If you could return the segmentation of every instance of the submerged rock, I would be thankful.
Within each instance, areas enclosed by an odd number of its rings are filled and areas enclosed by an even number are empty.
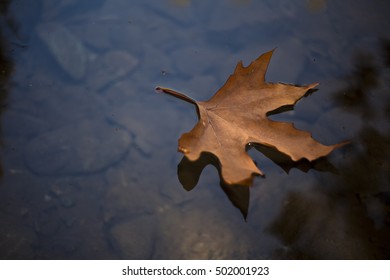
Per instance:
[[[14,215],[7,215],[1,212],[0,213],[1,226],[0,229],[0,257],[2,260],[7,259],[11,260],[14,259],[34,259],[35,255],[34,248],[38,247],[38,237],[36,233],[30,226],[28,226],[20,220],[17,220]]]
[[[103,56],[98,57],[90,63],[90,67],[88,67],[88,74],[86,80],[87,87],[93,90],[99,90],[113,82],[124,77],[138,65],[138,59],[134,57],[130,54],[124,51],[116,50],[107,53]]]
[[[35,173],[49,175],[71,175],[86,174],[100,171],[115,163],[121,159],[127,151],[131,141],[129,134],[125,131],[116,129],[103,121],[99,122],[85,121],[74,125],[68,125],[58,129],[44,133],[30,141],[26,148],[25,155],[25,161],[29,168]]]
[[[142,216],[137,218],[131,219],[125,221],[114,225],[110,231],[110,240],[116,250],[117,250],[122,254],[122,258],[127,259],[150,259],[153,252],[153,241],[155,238],[155,219],[151,216]]]
[[[52,54],[63,70],[73,78],[78,80],[84,77],[86,70],[87,57],[85,49],[82,43],[69,29],[62,25],[57,23],[45,23],[37,26],[37,32],[40,37],[47,46]]]

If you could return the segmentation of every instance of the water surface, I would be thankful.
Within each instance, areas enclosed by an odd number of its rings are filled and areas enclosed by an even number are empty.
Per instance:
[[[84,2],[69,0],[34,0],[28,7],[20,1],[9,0],[1,6],[0,176],[0,255],[2,259],[370,259],[390,258],[390,167],[389,163],[390,73],[390,37],[389,4],[385,1],[252,1],[248,0],[208,1],[172,0],[154,1],[99,0]],[[329,155],[328,161],[286,169],[253,148],[248,152],[266,174],[266,178],[256,178],[250,192],[249,209],[245,209],[249,192],[221,188],[217,170],[211,165],[205,168],[196,187],[187,192],[179,182],[177,171],[182,155],[177,152],[177,138],[192,128],[197,120],[195,109],[191,105],[154,92],[156,85],[171,87],[199,100],[210,98],[233,71],[237,62],[241,60],[247,65],[261,54],[276,48],[266,77],[268,81],[301,84],[320,82],[319,90],[298,103],[295,110],[271,117],[276,120],[293,122],[296,127],[311,131],[314,138],[328,145],[349,139],[353,142]]]

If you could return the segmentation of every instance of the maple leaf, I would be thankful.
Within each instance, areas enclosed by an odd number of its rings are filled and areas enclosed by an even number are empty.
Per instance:
[[[157,87],[156,90],[176,97],[195,105],[197,110],[199,121],[191,131],[182,135],[179,140],[178,150],[183,153],[188,160],[195,161],[200,157],[201,153],[210,153],[217,157],[220,166],[222,179],[226,184],[251,185],[254,175],[264,175],[246,151],[247,145],[253,143],[273,148],[288,156],[294,161],[305,159],[312,161],[327,155],[336,148],[346,144],[342,143],[329,146],[320,143],[313,139],[309,132],[296,129],[291,123],[280,122],[271,120],[267,117],[269,113],[286,106],[292,106],[310,90],[316,87],[319,83],[315,83],[305,86],[299,86],[280,83],[270,83],[265,81],[265,76],[273,51],[269,51],[260,56],[248,66],[244,67],[241,60],[237,65],[233,73],[222,87],[207,101],[197,101],[183,94],[168,88]]]

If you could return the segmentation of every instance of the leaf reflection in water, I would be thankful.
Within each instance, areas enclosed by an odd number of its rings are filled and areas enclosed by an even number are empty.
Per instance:
[[[200,158],[195,161],[191,161],[186,157],[184,156],[178,166],[178,177],[180,182],[185,190],[190,191],[197,185],[201,174],[204,168],[208,165],[212,165],[217,169],[220,176],[220,186],[225,193],[232,204],[239,209],[245,220],[246,220],[248,213],[250,197],[250,186],[242,185],[234,185],[226,184],[222,179],[220,165],[216,157],[209,153],[202,153]],[[279,166],[287,173],[293,168],[296,168],[304,172],[308,172],[311,168],[318,171],[337,173],[337,169],[324,157],[312,162],[306,160],[302,160],[297,162],[292,160],[287,156],[268,147],[258,145],[254,145],[256,149],[261,152]]]
[[[201,174],[203,170],[206,166],[210,164],[217,168],[219,175],[221,171],[216,157],[209,153],[202,153],[199,159],[195,161],[190,161],[187,157],[183,157],[181,161],[178,166],[178,178],[184,189],[191,191],[197,184],[199,180]],[[249,187],[241,185],[231,185],[225,184],[220,175],[220,185],[223,190],[228,197],[232,204],[239,209],[245,220],[248,214],[249,202]]]

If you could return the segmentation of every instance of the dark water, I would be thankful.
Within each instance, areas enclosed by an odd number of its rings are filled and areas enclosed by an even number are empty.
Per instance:
[[[1,145],[0,153],[0,258],[5,259],[314,259],[381,259],[390,257],[390,129],[390,34],[389,5],[387,1],[328,1],[324,0],[290,1],[201,1],[179,0],[150,1],[101,0],[87,1],[65,0],[34,0],[27,5],[22,1],[1,1],[0,82]],[[190,191],[184,190],[177,177],[177,166],[183,156],[176,152],[178,137],[196,124],[196,114],[193,106],[153,92],[156,85],[172,87],[199,100],[208,99],[226,80],[240,59],[246,64],[261,54],[276,47],[266,80],[300,84],[320,82],[319,91],[299,102],[294,110],[271,118],[293,122],[299,128],[311,131],[316,139],[329,145],[350,138],[351,144],[332,153],[326,162],[286,170],[254,149],[248,151],[266,174],[266,178],[256,178],[251,190],[248,207],[248,190],[221,189],[217,170],[212,165],[205,168],[196,187]],[[246,222],[241,212],[248,212]]]

